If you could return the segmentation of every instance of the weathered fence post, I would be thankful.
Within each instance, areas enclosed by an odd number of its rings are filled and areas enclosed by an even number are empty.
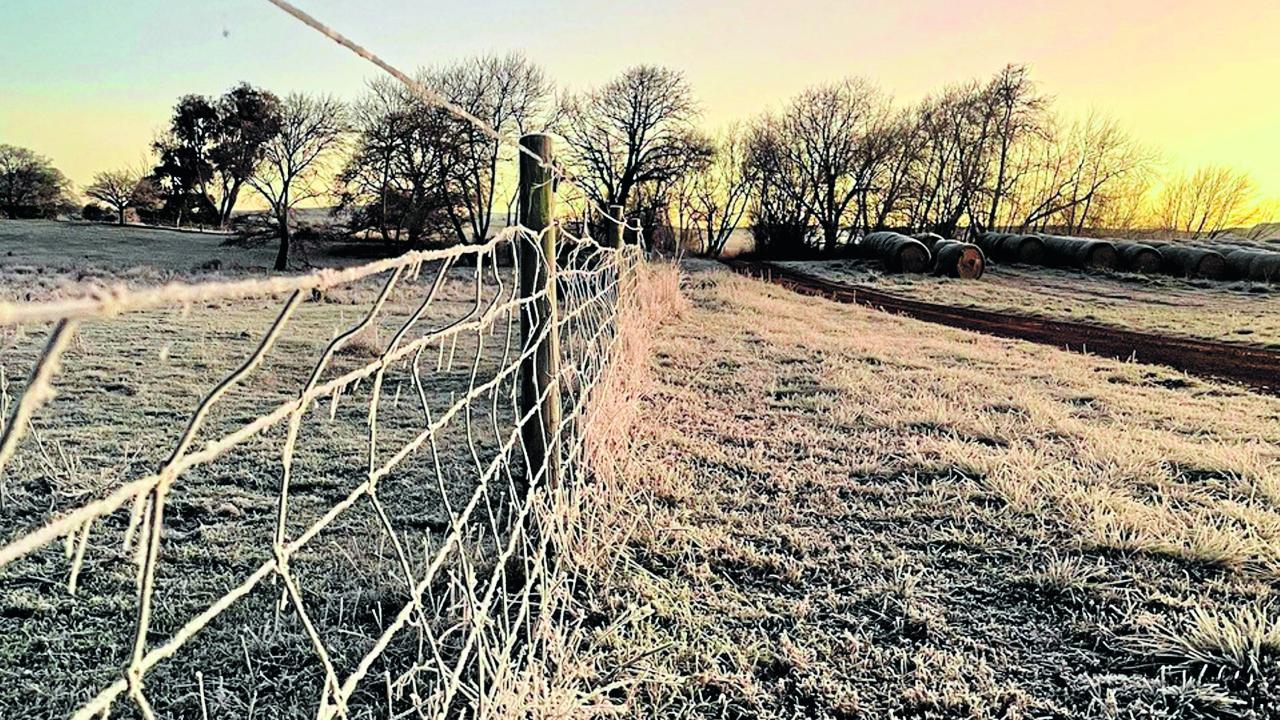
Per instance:
[[[554,157],[552,136],[544,134],[530,134],[521,138],[520,145],[532,153],[520,152],[518,212],[520,223],[537,235],[522,235],[519,243],[520,291],[521,299],[537,298],[523,305],[521,313],[522,347],[535,349],[521,360],[521,415],[534,413],[522,428],[522,437],[528,460],[525,492],[540,468],[547,468],[543,483],[553,486],[560,478],[559,448],[556,434],[562,421],[559,388],[559,337],[557,315],[556,271],[557,231],[554,224],[554,174],[550,166]]]
[[[610,243],[616,249],[621,250],[625,244],[623,223],[627,222],[624,216],[624,207],[620,205],[611,205],[609,208],[609,214],[612,219],[608,220]]]

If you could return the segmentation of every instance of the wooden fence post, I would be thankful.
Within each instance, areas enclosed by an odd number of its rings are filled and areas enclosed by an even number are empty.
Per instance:
[[[640,236],[638,230],[640,227],[639,218],[629,217],[625,219],[625,226],[624,230],[626,234],[626,238],[625,242],[628,244],[640,244]]]
[[[615,248],[621,250],[625,245],[623,224],[627,221],[624,215],[624,207],[620,205],[610,205],[609,212],[612,219],[606,221],[609,227],[610,244]]]
[[[554,175],[551,169],[554,153],[552,136],[544,134],[530,134],[521,138],[520,144],[535,156],[520,152],[518,212],[521,224],[538,235],[522,235],[519,246],[521,299],[538,298],[525,304],[521,312],[522,347],[527,348],[536,343],[535,349],[521,361],[520,377],[521,393],[520,416],[534,412],[522,428],[522,437],[528,460],[525,492],[540,469],[546,468],[543,484],[554,486],[560,479],[559,447],[556,435],[561,422],[561,404],[558,380],[560,351],[557,312],[556,267],[557,233],[554,223]]]

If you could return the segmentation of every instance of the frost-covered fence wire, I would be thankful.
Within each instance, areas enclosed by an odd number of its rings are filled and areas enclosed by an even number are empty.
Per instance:
[[[116,676],[70,712],[76,718],[117,716],[184,717],[210,712],[205,680],[227,668],[197,667],[194,694],[154,701],[167,690],[148,679],[255,591],[271,591],[279,600],[246,620],[258,632],[278,632],[283,624],[303,635],[320,677],[314,717],[435,717],[484,714],[534,651],[531,626],[547,572],[551,534],[538,532],[535,517],[549,485],[570,486],[585,470],[584,439],[592,394],[610,364],[619,313],[627,311],[639,249],[607,248],[559,228],[561,256],[556,278],[562,415],[553,443],[563,477],[548,478],[546,465],[527,467],[522,428],[542,420],[522,408],[517,373],[547,334],[521,339],[520,316],[531,312],[546,289],[526,297],[519,293],[521,255],[513,247],[540,234],[517,225],[482,245],[418,252],[358,267],[292,276],[106,291],[81,299],[0,305],[0,326],[50,327],[47,340],[13,401],[0,438],[0,492],[10,493],[16,456],[41,439],[33,431],[59,386],[76,382],[59,371],[80,329],[138,313],[201,303],[280,299],[272,321],[237,367],[206,391],[156,468],[105,487],[97,495],[0,541],[0,586],[27,562],[61,542],[65,548],[65,585],[45,591],[76,594],[99,548],[114,546],[135,565],[135,601],[127,617],[132,641]],[[167,560],[166,507],[192,474],[268,439],[275,466],[274,528],[263,559],[200,609],[175,624],[157,588]],[[387,547],[401,603],[396,611],[376,619],[374,631],[336,661],[332,635],[315,617],[332,599],[309,594],[293,563],[324,535],[341,533],[342,517],[358,508],[376,518],[376,530],[360,541]],[[268,370],[275,355],[299,351],[280,347],[301,308],[339,290],[367,288],[360,315],[318,351],[285,399],[230,427],[209,422],[227,397],[284,377]],[[327,411],[329,422],[347,425],[325,433],[359,433],[362,474],[342,495],[298,524],[292,480],[306,433],[315,432]],[[438,529],[407,530],[402,519],[436,513],[447,519]],[[371,351],[367,346],[397,301],[406,309]],[[336,413],[343,399],[364,404],[359,419]],[[370,356],[368,362],[339,364],[357,344]],[[78,679],[26,668],[51,685]],[[448,313],[440,309],[447,286],[455,290]],[[100,428],[61,428],[63,434],[99,432]],[[260,708],[268,717],[286,716],[282,708]],[[162,611],[170,621],[159,627],[155,619]]]

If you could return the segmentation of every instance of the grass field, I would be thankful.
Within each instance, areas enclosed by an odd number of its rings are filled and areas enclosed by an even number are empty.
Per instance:
[[[885,274],[861,261],[840,260],[834,261],[784,261],[777,264],[828,280],[869,285],[903,296],[942,304],[1032,315],[1053,319],[1089,322],[1147,331],[1261,345],[1274,348],[1280,347],[1280,286],[1245,282],[1229,283],[1116,273],[1105,274],[1007,265],[991,267],[981,280],[964,282],[930,276]]]
[[[1280,713],[1280,614],[1274,589],[1280,576],[1280,400],[1164,371],[958,331],[810,298],[708,266],[694,268],[687,282],[692,308],[656,338],[655,384],[646,400],[625,482],[640,510],[624,517],[632,540],[594,578],[593,604],[602,617],[593,652],[601,668],[629,662],[636,670],[635,716],[905,718],[1270,718]]]
[[[286,537],[294,538],[344,500],[368,475],[422,431],[427,417],[439,418],[478,382],[497,379],[490,389],[451,418],[422,451],[407,456],[379,484],[379,495],[416,576],[422,573],[474,490],[483,468],[506,454],[502,471],[480,497],[475,527],[464,539],[468,563],[449,560],[443,574],[482,573],[508,515],[505,498],[515,463],[503,446],[513,422],[514,374],[502,375],[520,333],[509,312],[489,327],[456,335],[388,368],[378,409],[376,459],[369,457],[369,380],[325,397],[303,418],[292,468]],[[30,433],[0,479],[0,545],[159,467],[176,443],[200,398],[248,357],[284,304],[278,299],[212,301],[193,307],[140,312],[84,324],[61,364],[54,399],[34,417]],[[137,544],[128,505],[96,522],[83,545],[84,565],[76,572],[59,541],[0,570],[0,717],[64,717],[118,677],[131,652],[136,607]],[[168,497],[150,640],[154,647],[272,557],[286,423],[280,423],[215,460],[184,473]],[[284,590],[278,581],[261,584],[147,678],[150,700],[163,717],[198,717],[200,703],[217,707],[219,717],[313,717],[325,676],[296,613],[277,606]],[[291,566],[335,666],[349,672],[408,599],[398,550],[373,506],[364,500],[341,515],[291,559]],[[197,437],[197,445],[223,436],[297,396],[327,342],[364,316],[386,276],[316,295],[303,302],[263,365],[217,405]],[[396,285],[376,323],[338,353],[322,382],[373,361],[426,294],[440,268],[428,266]],[[487,273],[477,285],[475,268],[454,267],[429,313],[403,342],[469,318],[501,291]],[[0,401],[7,416],[44,341],[45,327],[24,328],[0,334]],[[427,624],[393,642],[361,696],[364,718],[383,701],[382,670],[409,667]],[[447,636],[457,618],[446,611],[460,600],[447,595],[431,600],[440,609],[435,630]],[[425,379],[419,396],[411,369],[416,364]],[[132,717],[126,702],[111,717]]]
[[[562,550],[571,602],[546,614],[547,633],[563,646],[529,688],[524,716],[1179,719],[1276,717],[1280,702],[1280,399],[1162,369],[979,335],[798,295],[704,262],[687,261],[680,300],[671,268],[629,355],[596,437],[612,460],[575,497]],[[0,481],[0,545],[156,466],[171,448],[199,397],[247,357],[280,308],[279,301],[246,300],[136,313],[84,325],[62,365],[55,395]],[[94,524],[70,594],[77,542],[53,545],[0,570],[0,717],[63,717],[120,674],[132,642],[136,568],[127,507]],[[283,428],[278,427],[182,477],[169,500],[151,641],[158,643],[268,558],[276,522]],[[162,717],[256,718],[312,717],[324,678],[296,613],[278,610],[282,587],[265,582],[147,677]],[[929,300],[999,303],[1073,317],[1214,336],[1231,303],[1269,308],[1273,297],[1232,288],[1038,271],[999,272],[978,283],[875,277],[827,263],[832,272]],[[395,548],[373,507],[360,502],[293,559],[309,610],[339,667],[351,667],[406,598]],[[512,418],[487,399],[446,425],[431,453],[412,455],[384,480],[381,491],[391,521],[407,539],[414,573],[424,564]],[[256,252],[202,245],[223,267],[191,273],[181,249],[155,249],[149,237],[85,277],[51,226],[43,242],[1,259],[3,297],[42,299],[84,290],[85,284],[257,275]],[[369,387],[366,382],[321,402],[304,418],[294,465],[287,531],[295,536],[366,478]],[[309,297],[267,363],[222,402],[199,437],[214,438],[293,396],[327,340],[362,316],[379,287],[367,282]],[[433,345],[422,360],[428,411],[438,413],[471,385],[471,357],[483,378],[503,367],[501,332]],[[422,428],[422,410],[407,367],[388,373],[377,424],[383,457]],[[433,279],[430,266],[391,295],[382,321],[338,357],[328,377],[371,361]],[[7,416],[48,329],[0,333],[0,415]],[[382,673],[416,657],[418,632],[376,664],[355,717],[384,717]],[[471,268],[453,269],[429,327],[465,317],[474,305]],[[495,539],[480,530],[433,605],[452,608]],[[1254,342],[1270,342],[1267,325],[1241,313]],[[443,612],[432,630],[451,636],[456,618]],[[501,508],[506,488],[494,487],[481,507]],[[111,717],[133,717],[123,703]]]
[[[202,233],[91,223],[36,220],[1,220],[0,225],[0,267],[10,271],[14,268],[129,270],[145,264],[159,270],[188,271],[207,267],[214,262],[225,269],[246,268],[270,268],[274,257],[274,248],[269,246],[247,249],[223,245],[229,236],[217,233]]]
[[[531,661],[570,641],[527,608],[533,597],[551,619],[565,581],[542,559],[566,506],[561,494],[546,491],[518,501],[510,489],[529,475],[515,415],[520,339],[515,268],[491,254],[479,269],[464,258],[444,271],[438,262],[409,268],[386,296],[375,322],[343,345],[317,382],[326,383],[372,364],[428,294],[436,299],[398,346],[446,333],[386,367],[374,421],[373,384],[367,377],[324,393],[301,418],[291,469],[283,536],[287,543],[325,526],[288,559],[307,618],[295,611],[294,589],[272,572],[146,674],[144,692],[159,717],[314,718],[327,681],[317,641],[341,680],[377,652],[349,701],[351,718],[389,717],[393,704],[429,715],[438,710],[583,704]],[[203,396],[249,358],[285,304],[279,297],[201,302],[85,321],[59,364],[52,398],[38,412],[0,479],[0,549],[162,467]],[[135,637],[145,506],[126,501],[112,512],[0,568],[0,717],[67,717],[112,683],[121,688]],[[288,422],[278,422],[179,476],[167,495],[147,648],[152,653],[274,560]],[[264,361],[212,408],[189,450],[197,453],[295,399],[330,340],[357,324],[377,301],[389,274],[305,295]],[[616,260],[571,254],[559,285],[564,454],[582,461],[585,393],[600,379],[610,337],[646,337],[645,321],[614,316]],[[149,263],[146,244],[124,246],[115,264],[79,271],[63,247],[27,247],[34,260],[0,276],[6,298],[47,300],[93,293],[105,286],[244,279],[264,274],[225,248],[231,262],[193,272]],[[45,324],[0,330],[0,417],[9,418],[51,328]],[[644,267],[625,280],[643,300],[653,276],[666,275],[667,295],[679,295],[674,268]],[[541,553],[521,531],[526,510],[539,516]],[[140,717],[131,700],[117,696],[111,717]],[[411,586],[425,587],[420,611],[409,602]],[[512,561],[498,554],[519,537]],[[380,645],[394,619],[402,630]],[[377,474],[376,494],[363,491]],[[579,471],[566,468],[566,488]]]

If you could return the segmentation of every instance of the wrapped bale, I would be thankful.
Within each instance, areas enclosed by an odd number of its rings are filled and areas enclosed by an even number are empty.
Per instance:
[[[942,236],[931,232],[926,232],[913,235],[912,237],[926,246],[932,251],[937,243],[946,239]]]
[[[1002,261],[1004,259],[997,249],[1002,239],[1008,236],[1008,233],[985,232],[977,234],[972,241],[981,248],[986,253],[988,257]]]
[[[1000,261],[1023,264],[1039,264],[1044,261],[1045,247],[1041,239],[1034,235],[1010,233],[996,233],[988,232],[982,234],[976,239],[976,243],[990,257]]]
[[[1251,265],[1254,260],[1260,253],[1254,250],[1238,247],[1223,247],[1218,249],[1223,255],[1226,262],[1227,276],[1232,279],[1250,279]]]
[[[859,252],[865,257],[879,259],[890,272],[923,273],[928,269],[932,257],[927,246],[915,239],[895,232],[874,232],[864,237],[858,245]]]
[[[980,279],[985,271],[985,257],[982,250],[976,245],[953,240],[941,239],[934,242],[932,249],[934,257],[933,274],[972,280]]]
[[[1249,279],[1262,282],[1280,282],[1280,253],[1268,252],[1260,252],[1250,264],[1249,273]]]
[[[1156,244],[1164,260],[1162,268],[1165,273],[1178,276],[1219,280],[1224,279],[1228,272],[1227,262],[1224,256],[1215,250],[1174,243]]]
[[[1239,247],[1221,248],[1226,264],[1228,277],[1234,279],[1244,279],[1263,282],[1271,282],[1280,280],[1280,253]]]
[[[1011,262],[1037,265],[1043,263],[1046,255],[1046,248],[1042,239],[1034,235],[1011,234],[1003,240],[1002,245],[1004,253]]]
[[[945,238],[935,233],[926,232],[912,236],[929,248],[933,256],[932,271],[934,275],[953,277],[963,279],[980,279],[985,271],[986,257],[981,247],[975,244]]]
[[[1041,235],[1048,261],[1053,265],[1086,269],[1116,269],[1120,263],[1116,246],[1106,241],[1063,236]]]
[[[1116,249],[1122,269],[1135,273],[1152,274],[1160,272],[1164,260],[1159,250],[1147,244],[1130,242],[1116,243]]]

